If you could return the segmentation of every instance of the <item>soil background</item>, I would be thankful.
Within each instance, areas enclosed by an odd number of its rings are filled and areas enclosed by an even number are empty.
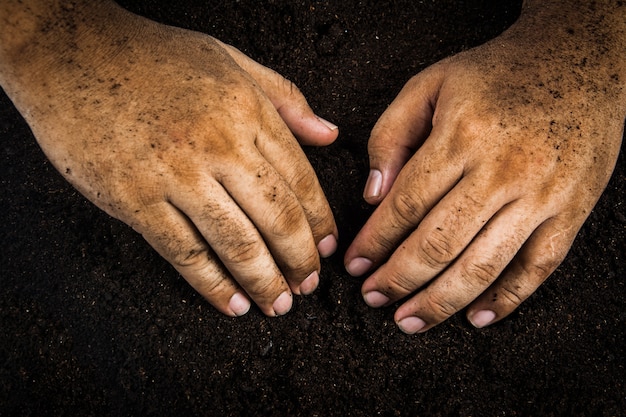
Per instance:
[[[475,330],[461,313],[423,335],[405,336],[393,323],[393,309],[368,309],[360,297],[360,280],[348,277],[341,262],[344,250],[372,210],[360,197],[368,171],[366,144],[372,125],[410,77],[437,60],[492,39],[517,19],[521,1],[355,1],[153,1],[121,1],[129,9],[154,20],[211,34],[295,81],[319,115],[340,125],[340,140],[325,149],[306,149],[326,192],[340,229],[341,244],[338,254],[323,262],[321,287],[310,297],[296,297],[293,311],[285,317],[269,319],[254,308],[246,317],[234,319],[221,316],[130,228],[104,214],[69,186],[47,161],[21,117],[3,93],[0,97],[0,209],[3,217],[0,226],[0,416],[163,416],[178,415],[235,416],[557,416],[619,416],[626,410],[624,359],[625,323],[624,276],[626,261],[626,170],[623,150],[609,187],[581,231],[569,255],[550,279],[509,318],[485,330]]]

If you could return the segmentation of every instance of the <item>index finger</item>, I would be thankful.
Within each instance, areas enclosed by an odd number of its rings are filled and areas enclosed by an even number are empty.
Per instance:
[[[463,175],[463,164],[453,152],[446,152],[446,147],[432,135],[405,166],[400,173],[390,192],[375,211],[357,235],[345,254],[344,262],[347,272],[354,276],[360,276],[372,269],[380,266],[383,262],[420,222],[437,202],[450,191]]]
[[[258,150],[281,176],[288,185],[301,205],[309,225],[314,240],[319,252],[322,257],[330,256],[335,251],[337,246],[338,232],[332,211],[314,170],[303,151],[283,121],[274,110],[266,112],[265,116],[270,121],[265,125],[272,127],[263,131],[258,135],[256,143]]]

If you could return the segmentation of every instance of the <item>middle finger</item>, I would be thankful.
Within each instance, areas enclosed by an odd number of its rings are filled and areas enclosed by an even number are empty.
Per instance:
[[[444,270],[458,257],[496,212],[500,210],[507,202],[508,196],[504,194],[490,191],[491,187],[481,185],[479,180],[470,175],[462,179],[424,218],[419,225],[399,246],[393,253],[387,262],[371,275],[362,285],[362,292],[367,303],[373,307],[379,307],[402,298],[423,286]]]

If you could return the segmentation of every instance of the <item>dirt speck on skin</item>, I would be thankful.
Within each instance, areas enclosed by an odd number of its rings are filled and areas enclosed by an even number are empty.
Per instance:
[[[428,2],[321,1],[217,2],[196,0],[182,1],[120,2],[137,13],[161,22],[209,33],[295,81],[319,115],[341,126],[340,140],[327,148],[306,148],[335,213],[341,238],[338,254],[322,262],[321,287],[309,297],[296,297],[292,313],[280,318],[266,318],[255,308],[245,317],[234,319],[220,315],[130,228],[104,214],[79,195],[46,160],[22,119],[5,96],[0,96],[1,222],[0,367],[0,416],[127,415],[293,416],[562,415],[620,415],[626,407],[624,379],[626,227],[626,172],[623,151],[611,182],[561,267],[514,315],[489,329],[474,330],[460,314],[420,336],[405,336],[393,324],[393,308],[377,310],[366,307],[360,296],[360,281],[345,274],[341,255],[372,209],[359,197],[368,172],[366,142],[372,126],[409,77],[437,60],[481,43],[497,35],[515,20],[520,8],[520,1]]]

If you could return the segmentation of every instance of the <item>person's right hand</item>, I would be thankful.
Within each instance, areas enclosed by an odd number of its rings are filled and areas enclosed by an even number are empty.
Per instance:
[[[15,43],[0,50],[0,82],[31,127],[41,147],[55,166],[78,190],[103,210],[133,227],[215,307],[229,316],[245,315],[253,301],[269,316],[286,314],[292,306],[292,293],[309,294],[317,287],[320,269],[319,255],[328,256],[336,249],[337,229],[328,204],[313,170],[290,130],[305,144],[322,145],[330,143],[338,136],[336,127],[316,117],[297,88],[284,78],[209,36],[159,24],[136,16],[110,3],[100,3],[70,10],[39,10],[50,19],[44,33],[44,24],[35,20],[31,27],[16,18],[0,32],[13,32]],[[41,2],[31,1],[31,8],[39,7]]]

